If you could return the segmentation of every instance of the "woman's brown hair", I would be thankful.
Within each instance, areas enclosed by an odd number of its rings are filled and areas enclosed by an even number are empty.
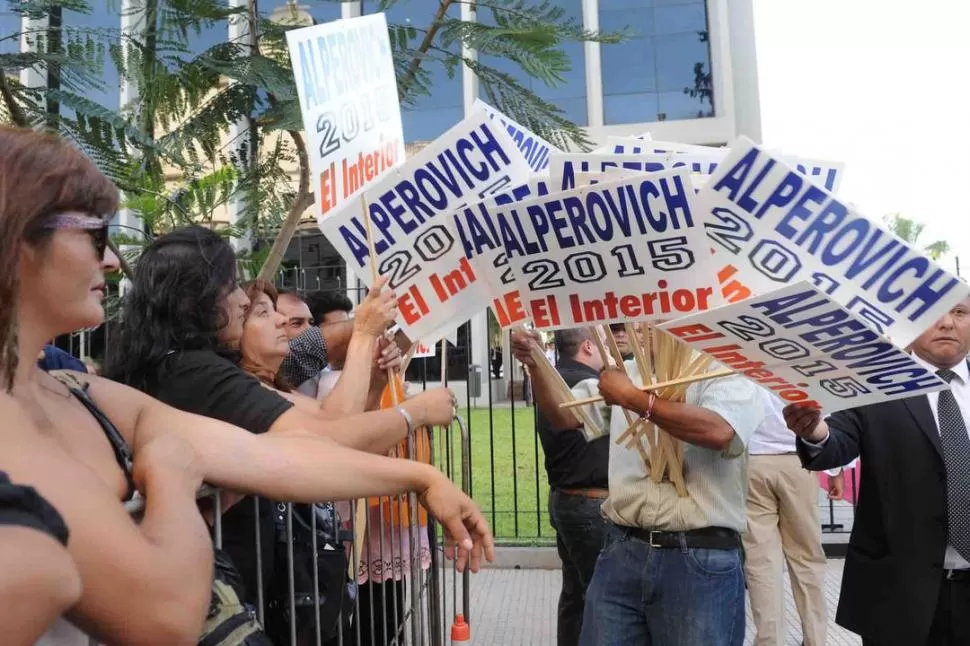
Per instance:
[[[35,245],[42,244],[54,232],[44,228],[45,220],[50,216],[69,211],[78,211],[92,216],[111,217],[118,209],[118,190],[89,158],[65,141],[55,135],[22,128],[0,125],[0,376],[7,391],[11,389],[19,360],[17,351],[18,339],[16,302],[18,294],[19,277],[17,273],[20,245],[24,242]]]
[[[283,392],[290,392],[294,389],[279,372],[272,373],[261,366],[256,366],[247,363],[246,358],[242,357],[241,367],[247,372],[254,375],[265,383]],[[241,287],[251,302],[255,301],[259,296],[265,294],[271,301],[275,310],[278,299],[278,291],[272,283],[261,279],[244,283]]]

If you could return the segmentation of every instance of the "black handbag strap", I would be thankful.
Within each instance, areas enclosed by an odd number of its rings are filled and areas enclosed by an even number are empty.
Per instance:
[[[82,382],[69,373],[61,371],[50,371],[49,374],[66,386],[73,395],[90,413],[96,420],[109,440],[118,463],[124,472],[128,488],[124,501],[130,500],[134,496],[136,489],[132,475],[133,465],[133,456],[130,448],[124,438],[114,425],[91,398],[88,392],[88,383]]]

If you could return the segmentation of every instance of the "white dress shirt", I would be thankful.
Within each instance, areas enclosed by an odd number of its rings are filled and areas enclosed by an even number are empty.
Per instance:
[[[609,495],[602,507],[603,514],[613,523],[624,526],[670,531],[683,531],[706,527],[722,527],[744,532],[747,527],[746,499],[747,493],[747,444],[766,414],[757,386],[739,375],[691,383],[686,392],[686,403],[707,409],[719,415],[734,429],[735,435],[726,449],[716,450],[684,443],[683,462],[685,483],[688,495],[680,498],[671,482],[653,480],[638,451],[615,442],[629,427],[622,408],[600,402],[585,408],[601,429],[610,429]],[[598,394],[598,378],[580,381],[571,389],[575,397],[582,398]],[[642,384],[639,371],[632,360],[623,364],[634,385]],[[587,439],[595,437],[587,428]]]

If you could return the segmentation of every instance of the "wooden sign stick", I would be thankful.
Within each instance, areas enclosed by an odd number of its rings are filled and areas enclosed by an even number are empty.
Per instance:
[[[727,369],[683,377],[667,381],[640,386],[639,390],[647,392],[684,384],[687,385],[701,381],[729,376],[735,374],[734,370]],[[560,404],[560,408],[566,408],[570,409],[576,407],[603,401],[603,397],[598,396],[593,397],[578,399]]]

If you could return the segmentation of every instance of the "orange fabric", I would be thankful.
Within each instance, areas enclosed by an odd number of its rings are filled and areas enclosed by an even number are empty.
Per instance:
[[[409,510],[406,496],[396,502],[388,497],[380,498],[368,498],[369,507],[382,506],[385,521],[396,527],[403,527],[409,524]],[[431,464],[431,443],[429,430],[425,427],[415,429],[415,460],[427,464]],[[380,408],[385,409],[394,407],[391,388],[396,389],[398,402],[403,402],[405,398],[404,385],[400,375],[395,372],[392,382],[387,385],[382,393],[380,400]],[[409,442],[406,438],[388,453],[392,457],[399,457],[403,459],[409,459]],[[428,521],[427,513],[423,506],[418,505],[419,525],[425,527]]]

